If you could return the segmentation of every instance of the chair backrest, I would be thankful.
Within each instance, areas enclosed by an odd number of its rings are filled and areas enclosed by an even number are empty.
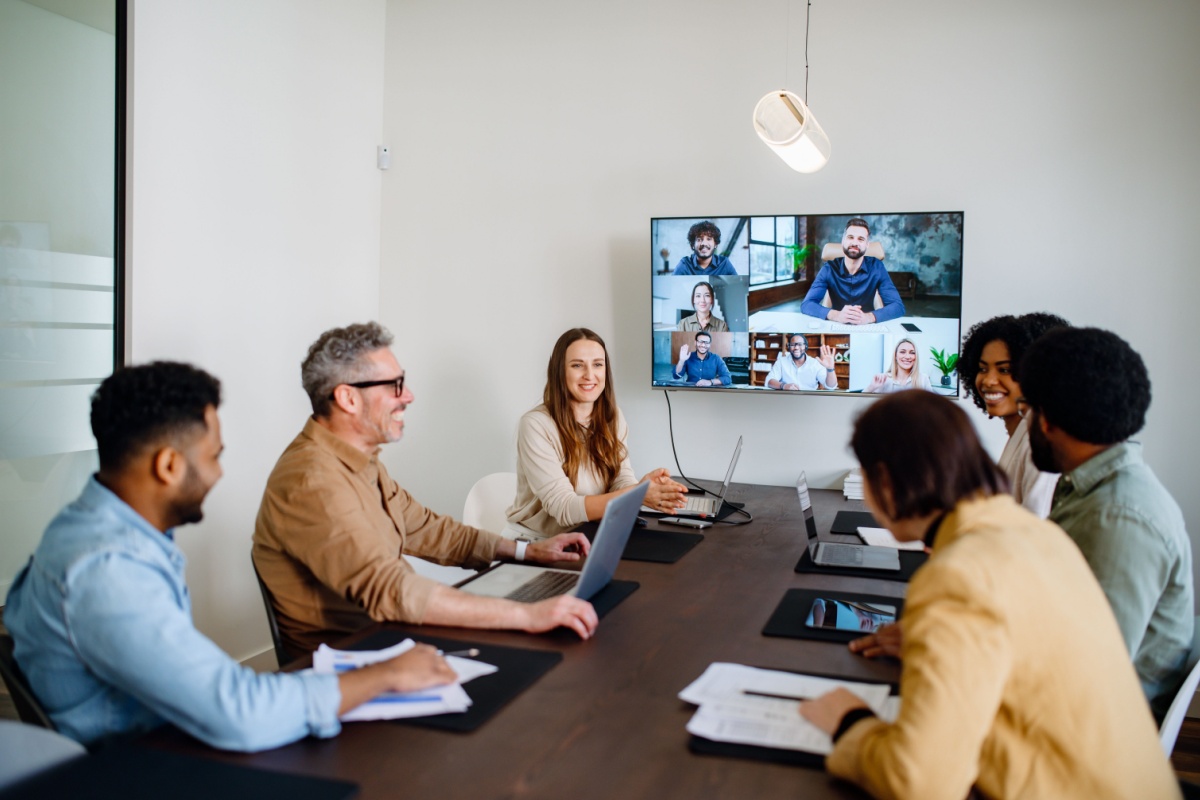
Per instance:
[[[822,249],[821,258],[822,263],[845,256],[841,242],[832,242],[824,245]],[[882,245],[879,241],[873,240],[868,243],[865,256],[873,257],[880,260],[884,260],[885,256]]]
[[[0,634],[0,674],[12,698],[19,717],[24,722],[53,731],[58,730],[30,688],[14,657],[14,641],[8,633]]]
[[[1166,714],[1160,727],[1160,741],[1168,758],[1173,751],[1183,720],[1200,683],[1200,615],[1194,621],[1192,646],[1187,663],[1187,674]]]
[[[278,667],[281,669],[296,658],[285,647],[282,641],[270,592],[261,577],[252,556],[251,561],[262,597],[277,660]]]
[[[505,511],[512,503],[516,495],[517,477],[514,472],[498,472],[484,476],[475,483],[468,495],[464,505],[462,520],[465,524],[500,534],[506,523]]]

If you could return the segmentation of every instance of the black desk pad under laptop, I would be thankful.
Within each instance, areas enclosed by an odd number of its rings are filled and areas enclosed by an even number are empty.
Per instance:
[[[350,782],[281,773],[166,752],[135,743],[122,743],[106,747],[93,754],[78,758],[0,791],[4,800],[44,800],[48,798],[146,800],[169,798],[173,800],[265,800],[269,798],[288,798],[292,800],[345,800],[358,794],[358,786]]]
[[[643,529],[635,527],[621,556],[622,560],[629,560],[662,563],[674,563],[683,557],[704,538],[702,534],[681,532]],[[584,523],[576,529],[587,537],[592,542],[600,525],[598,521]]]
[[[909,581],[915,572],[929,558],[926,552],[898,550],[901,568],[897,571],[818,565],[813,563],[806,546],[794,570],[798,573],[809,573],[832,574],[879,579],[883,580],[905,582]]]

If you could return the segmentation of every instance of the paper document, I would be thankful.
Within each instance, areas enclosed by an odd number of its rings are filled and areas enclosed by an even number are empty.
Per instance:
[[[887,547],[896,549],[922,552],[925,548],[924,542],[920,540],[902,542],[896,539],[888,529],[882,528],[861,526],[857,528],[858,534],[868,546]]]
[[[717,662],[710,665],[702,675],[679,694],[680,699],[700,706],[687,725],[688,732],[711,740],[828,754],[832,749],[832,738],[802,718],[798,713],[799,700],[745,694],[747,690],[796,698],[815,698],[841,686],[859,696],[881,717],[894,719],[896,705],[889,697],[888,685],[859,683]]]
[[[475,678],[496,672],[499,668],[474,659],[446,656],[446,661],[459,677],[455,683],[407,693],[385,693],[341,716],[341,721],[358,721],[417,717],[446,713],[465,712],[473,702],[460,685]],[[416,646],[412,639],[407,639],[394,646],[378,651],[339,651],[322,644],[313,656],[313,671],[319,674],[339,674],[371,664],[392,659]]]

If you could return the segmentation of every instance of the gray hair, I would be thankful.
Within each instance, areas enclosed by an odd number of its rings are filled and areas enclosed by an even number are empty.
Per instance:
[[[331,399],[333,391],[338,385],[355,382],[369,378],[369,366],[363,362],[363,356],[390,346],[394,340],[392,334],[376,321],[327,330],[311,345],[301,367],[302,386],[308,395],[315,415],[321,417],[327,417],[331,410]]]

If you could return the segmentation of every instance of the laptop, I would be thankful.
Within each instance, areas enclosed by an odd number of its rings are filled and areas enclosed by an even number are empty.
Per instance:
[[[893,548],[825,542],[819,541],[817,529],[809,495],[805,472],[801,472],[796,484],[797,492],[807,532],[809,556],[816,565],[836,567],[899,571],[901,567],[898,551]]]
[[[643,483],[609,502],[582,570],[568,570],[514,563],[505,563],[459,585],[460,590],[478,595],[503,598],[530,603],[565,594],[587,600],[593,597],[611,581],[634,526],[637,513],[648,488],[648,483]]]
[[[698,517],[702,518],[718,516],[724,507],[724,499],[729,487],[741,453],[743,443],[743,439],[740,435],[738,440],[721,489],[719,494],[715,496],[704,495],[688,496],[684,507],[673,512],[672,516],[687,517]]]

